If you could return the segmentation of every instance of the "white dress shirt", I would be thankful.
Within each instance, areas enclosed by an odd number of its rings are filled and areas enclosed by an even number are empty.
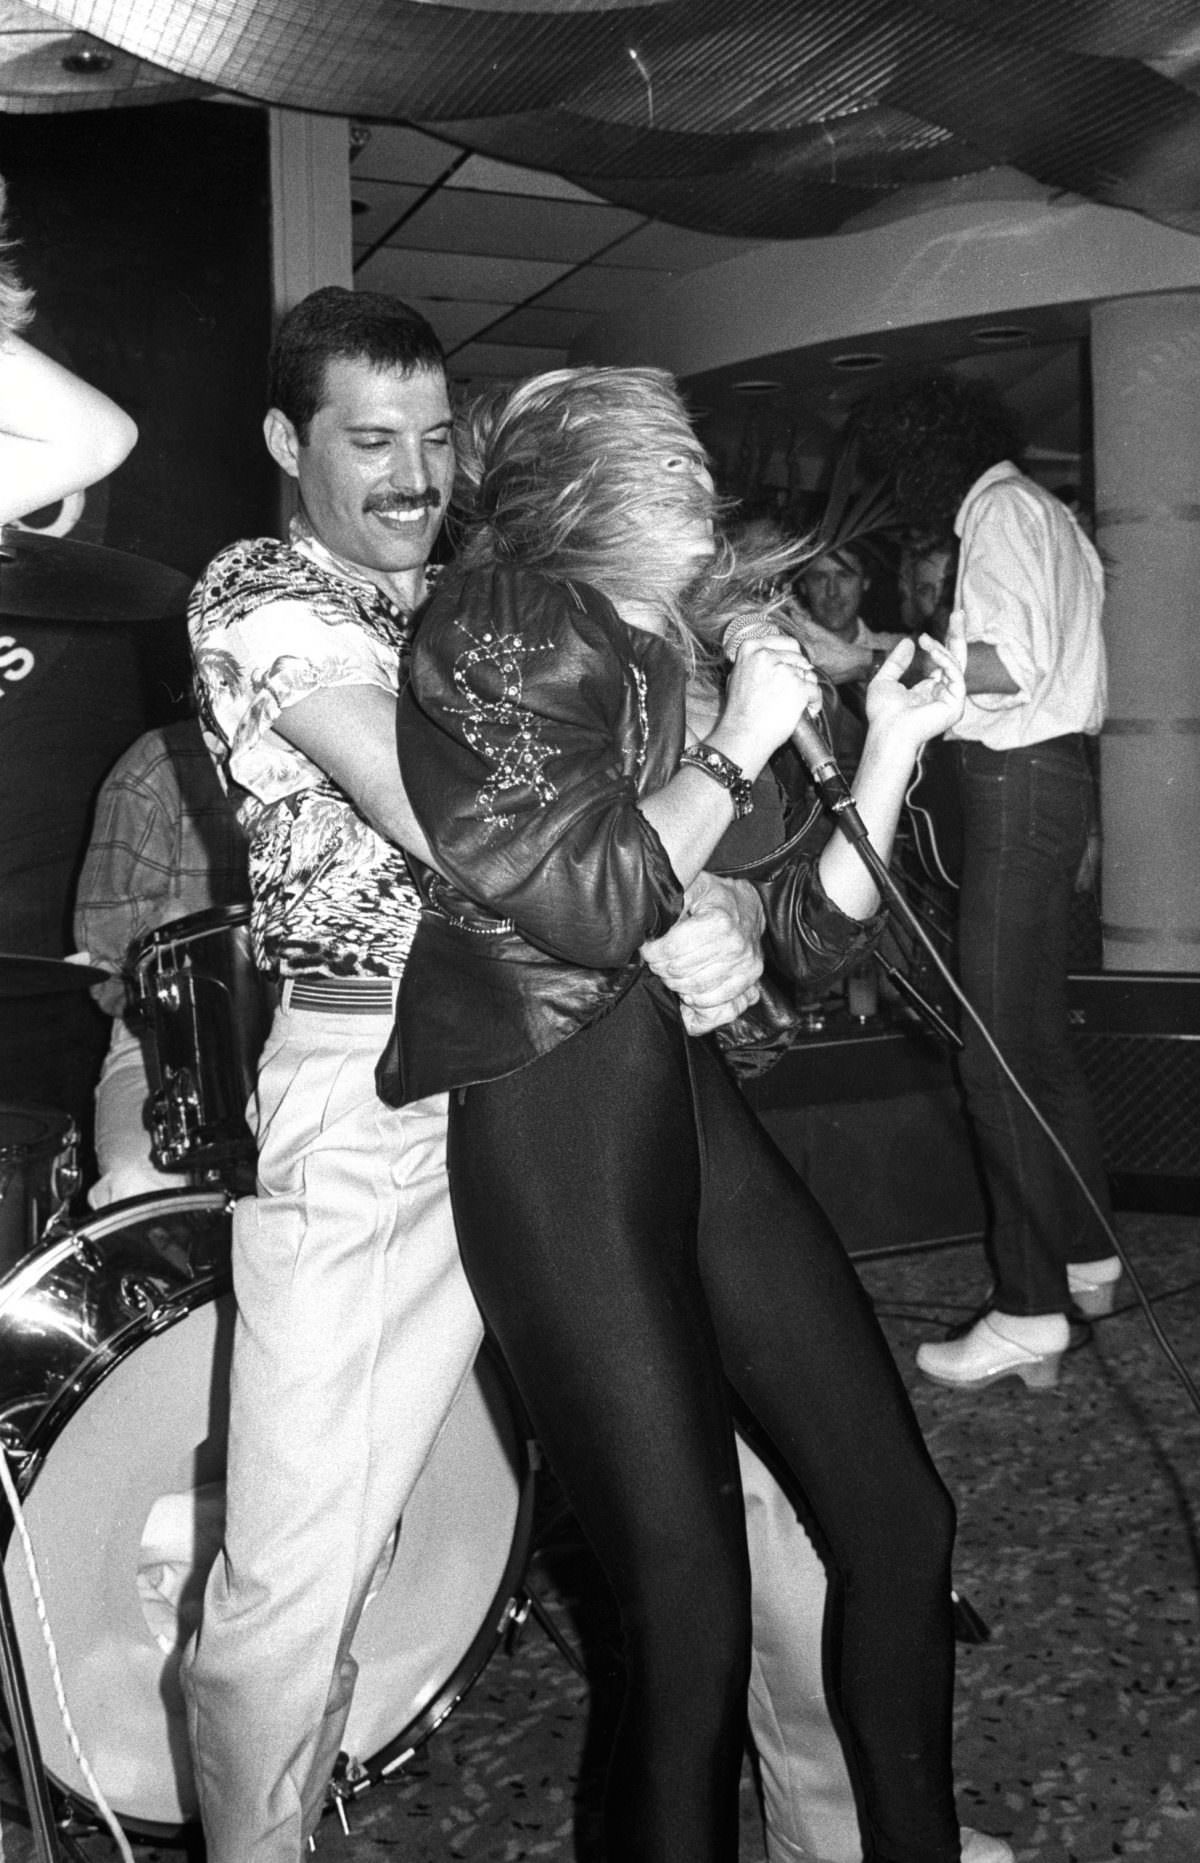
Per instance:
[[[1103,571],[1099,556],[1066,506],[1006,460],[991,468],[972,485],[956,516],[955,529],[962,542],[950,638],[992,645],[1019,689],[1015,693],[973,694],[951,736],[978,741],[995,750],[1013,749],[1072,732],[1098,733],[1106,711],[1106,658],[1101,626]]]

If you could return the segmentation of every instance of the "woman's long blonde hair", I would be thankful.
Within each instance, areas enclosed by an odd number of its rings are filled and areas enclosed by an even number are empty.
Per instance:
[[[464,568],[509,562],[597,587],[620,608],[623,601],[650,603],[663,615],[666,631],[692,667],[715,656],[723,594],[734,603],[729,615],[746,607],[741,595],[810,555],[808,546],[771,550],[769,571],[762,560],[745,562],[724,542],[698,580],[695,556],[670,515],[716,521],[721,502],[692,472],[666,470],[666,462],[684,457],[708,465],[676,385],[669,373],[655,368],[589,367],[548,372],[510,388],[490,392],[465,408],[455,429],[458,463],[455,504],[466,529],[460,554]]]

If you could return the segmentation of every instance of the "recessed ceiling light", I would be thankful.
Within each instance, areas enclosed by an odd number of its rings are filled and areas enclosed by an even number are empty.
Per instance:
[[[111,69],[114,61],[112,55],[105,52],[86,48],[73,51],[64,55],[61,61],[62,68],[72,75],[81,75],[85,76],[102,75]]]
[[[783,381],[769,378],[745,378],[731,384],[733,392],[745,395],[758,395],[783,391]]]
[[[835,369],[847,373],[863,372],[882,367],[888,359],[880,352],[846,352],[831,358],[831,366]]]
[[[972,340],[977,344],[983,346],[1002,346],[1019,344],[1031,340],[1033,333],[1029,327],[1016,324],[998,324],[978,328],[972,332]]]

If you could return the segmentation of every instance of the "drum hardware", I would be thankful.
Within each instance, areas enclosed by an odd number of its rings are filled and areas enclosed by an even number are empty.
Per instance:
[[[508,1636],[515,1641],[531,1614],[571,1668],[586,1682],[588,1678],[586,1667],[580,1655],[564,1637],[544,1601],[532,1587],[527,1578],[523,1581],[522,1596],[512,1610],[507,1629]]]
[[[199,1123],[201,1111],[200,1091],[192,1068],[175,1064],[164,1052],[166,1041],[160,1042],[160,1028],[184,1009],[184,991],[178,975],[145,975],[136,971],[133,993],[138,1026],[148,1029],[158,1063],[159,1086],[152,1094],[149,1105],[149,1123],[152,1159],[160,1171],[185,1167],[190,1147],[190,1138]],[[194,1015],[196,1004],[189,997],[188,1012]]]
[[[151,1156],[160,1170],[208,1170],[253,1159],[254,1146],[244,1113],[256,1083],[257,1063],[276,1004],[270,982],[252,963],[248,906],[217,907],[164,924],[149,933],[134,947],[132,992],[152,1039],[161,1084],[150,1101]]]
[[[49,1108],[0,1104],[0,1276],[27,1256],[41,1241],[63,1235],[69,1227],[69,1207],[82,1182],[78,1154],[80,1133],[69,1116]]]
[[[75,1257],[88,1276],[100,1274],[103,1270],[104,1258],[102,1253],[94,1242],[83,1232],[76,1232],[73,1238],[73,1248]]]
[[[5,1418],[0,1424],[0,1450],[3,1454],[18,1486],[22,1486],[29,1459],[29,1453],[25,1447],[18,1428],[13,1419]]]
[[[168,1067],[162,1073],[163,1088],[152,1096],[150,1108],[150,1126],[153,1158],[159,1169],[186,1168],[191,1160],[193,1149],[193,1135],[201,1119],[202,1103],[199,1087],[193,1071],[185,1067]],[[156,998],[158,1006],[175,1012],[180,1005],[180,991],[173,984],[166,986]]]
[[[155,621],[184,614],[193,579],[172,568],[126,552],[72,539],[55,538],[8,524],[0,532],[0,614],[59,622],[89,622],[116,624]]]
[[[116,1302],[132,1320],[144,1320],[150,1332],[172,1322],[174,1316],[168,1291],[160,1284],[144,1274],[128,1274],[120,1276],[116,1291]]]
[[[468,1678],[455,1695],[443,1704],[435,1719],[422,1723],[419,1736],[406,1746],[388,1748],[386,1759],[369,1764],[344,1752],[339,1753],[327,1792],[327,1801],[335,1811],[344,1833],[349,1835],[349,1822],[345,1807],[352,1800],[409,1764],[427,1740],[463,1697],[482,1668]],[[533,1609],[533,1601],[523,1576],[520,1587],[504,1600],[499,1617],[491,1628],[492,1648],[506,1643],[522,1629],[531,1613],[542,1623],[541,1611]],[[562,1642],[554,1629],[549,1629],[551,1638],[581,1675],[585,1673],[573,1652]]]

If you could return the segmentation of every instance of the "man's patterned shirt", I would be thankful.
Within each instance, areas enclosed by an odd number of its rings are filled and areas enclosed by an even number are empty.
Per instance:
[[[330,687],[372,685],[397,692],[411,620],[373,583],[334,557],[298,523],[288,543],[268,538],[239,542],[220,553],[206,569],[190,600],[188,621],[203,730],[248,838],[255,959],[262,969],[282,975],[397,976],[402,972],[420,910],[402,853],[373,830],[329,777],[272,729],[282,710],[313,692]]]

